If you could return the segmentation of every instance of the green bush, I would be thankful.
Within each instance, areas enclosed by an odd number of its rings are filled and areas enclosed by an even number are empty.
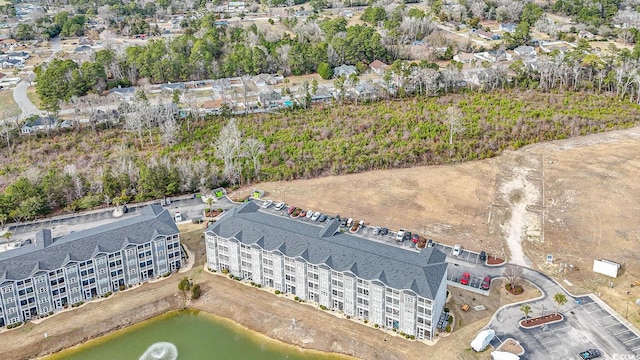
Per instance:
[[[126,286],[124,285],[120,285],[119,287],[119,291],[124,291],[126,288]]]
[[[202,294],[201,286],[199,284],[195,284],[192,289],[191,299],[196,300],[200,298]]]
[[[449,323],[447,324],[452,324],[453,322],[453,318],[454,317],[450,316],[447,321]]]
[[[365,319],[364,322],[366,325],[368,323],[368,319]]]
[[[294,298],[295,301],[298,301],[299,299],[298,295],[297,297],[296,295]]]
[[[323,305],[321,305],[319,306],[321,310],[327,310],[327,307]]]
[[[375,328],[379,328],[379,325],[378,324],[374,324],[374,326]]]
[[[281,294],[281,291],[279,290],[275,290],[275,294],[277,295]]]
[[[451,332],[451,325],[447,325],[445,329],[446,332],[449,333]]]
[[[227,268],[223,268],[221,272],[224,274],[228,274],[229,273],[229,269]]]
[[[20,326],[24,323],[20,322],[19,322],[9,325],[6,326],[7,329],[12,329]]]

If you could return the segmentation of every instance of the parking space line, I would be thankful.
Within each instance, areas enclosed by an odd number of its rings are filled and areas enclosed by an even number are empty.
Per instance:
[[[630,351],[635,352],[640,350],[640,347],[633,349]]]
[[[625,341],[622,341],[622,343],[626,344],[626,343],[636,340],[640,339],[636,336],[632,338]]]
[[[565,327],[554,329],[550,329],[551,331],[555,333],[555,332],[562,331],[562,330],[572,328],[569,326],[565,326]]]
[[[614,337],[615,336],[631,331],[627,328],[625,328],[625,330],[620,331],[616,333],[613,333]]]
[[[612,326],[619,325],[620,323],[616,321],[615,323],[605,326],[604,327],[604,328],[608,328]]]
[[[545,346],[552,343],[557,342],[562,340],[559,338],[546,342],[540,344],[542,345],[546,345]]]

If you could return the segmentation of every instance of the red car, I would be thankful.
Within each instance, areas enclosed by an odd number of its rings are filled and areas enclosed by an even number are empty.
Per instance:
[[[460,284],[464,285],[468,285],[470,280],[470,273],[466,272],[464,272],[460,280]]]
[[[490,276],[486,276],[483,281],[481,285],[481,289],[485,290],[489,290],[490,286],[491,280]]]
[[[412,238],[412,242],[417,244],[420,240],[420,236],[417,234],[413,234]]]
[[[288,214],[291,215],[297,208],[298,207],[292,206],[288,208]]]

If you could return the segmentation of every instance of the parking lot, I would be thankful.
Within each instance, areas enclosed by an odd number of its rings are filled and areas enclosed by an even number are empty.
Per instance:
[[[42,229],[52,229],[55,236],[63,235],[72,231],[80,231],[84,229],[106,224],[128,217],[138,215],[141,209],[151,203],[159,203],[159,201],[141,204],[129,205],[127,213],[120,217],[114,217],[113,214],[114,207],[78,214],[65,215],[22,224],[13,224],[9,226],[9,230],[13,235],[10,242],[21,241],[33,238],[36,232]],[[197,217],[202,217],[205,204],[201,199],[193,196],[186,196],[172,199],[171,204],[165,207],[173,214],[177,211],[181,212],[184,221],[190,221]],[[217,207],[228,207],[227,203],[223,202]]]

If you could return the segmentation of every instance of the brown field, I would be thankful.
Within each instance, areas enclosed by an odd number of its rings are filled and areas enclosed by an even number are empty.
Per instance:
[[[10,88],[9,90],[0,90],[0,120],[14,116],[20,114],[20,110],[18,106],[13,97],[13,92]]]
[[[640,185],[637,180],[640,173],[640,128],[625,130],[529,146],[517,151],[506,152],[497,158],[445,166],[432,166],[368,172],[359,174],[286,182],[271,182],[257,185],[270,199],[281,200],[297,206],[364,220],[367,224],[384,226],[394,229],[404,228],[446,244],[460,243],[464,248],[506,256],[515,263],[525,263],[554,277],[571,292],[578,294],[587,292],[598,294],[623,316],[629,301],[629,320],[636,324],[640,321],[639,307],[633,303],[640,295],[640,286],[629,286],[640,279],[639,248]],[[622,274],[616,280],[591,272],[593,259],[604,258],[624,264]],[[250,192],[247,186],[231,196],[239,197]],[[554,263],[548,266],[544,260],[547,254],[554,255]],[[567,267],[560,273],[560,266]]]

